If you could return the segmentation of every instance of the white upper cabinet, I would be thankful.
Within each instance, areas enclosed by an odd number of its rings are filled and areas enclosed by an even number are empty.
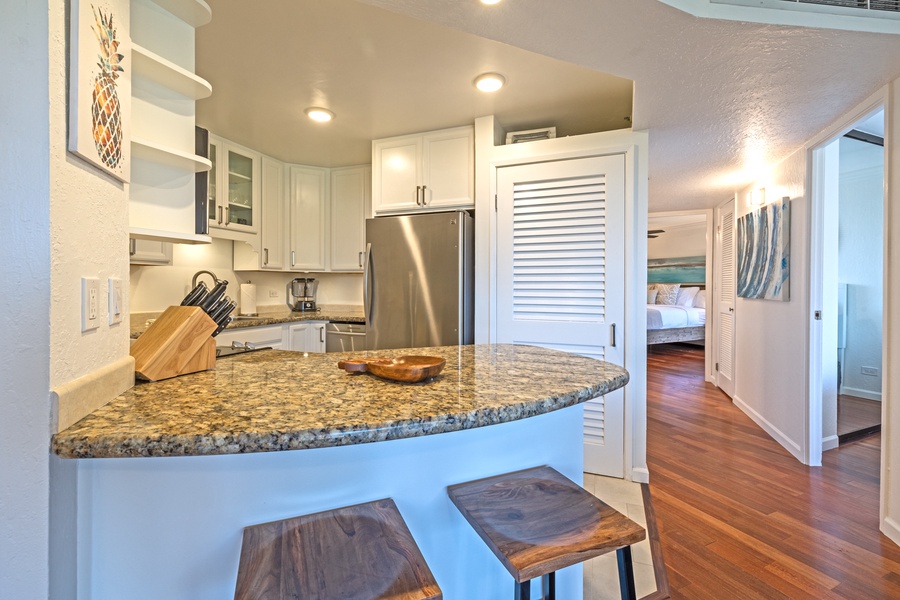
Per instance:
[[[328,169],[312,167],[290,166],[289,196],[290,228],[287,269],[295,271],[323,271],[327,269],[325,240],[326,232],[327,204],[329,179]]]
[[[286,252],[285,241],[287,232],[285,217],[287,201],[285,191],[285,168],[283,163],[266,156],[261,156],[261,186],[259,252],[248,243],[234,243],[234,270],[283,270]]]
[[[365,252],[365,216],[367,211],[371,186],[371,168],[366,166],[331,169],[330,271],[362,272],[363,268],[363,260]]]
[[[213,163],[213,168],[210,173],[208,200],[210,236],[236,240],[250,240],[259,230],[260,167],[261,155],[253,151],[219,138],[210,136],[209,158]]]
[[[474,208],[474,127],[467,126],[419,134],[373,141],[373,186],[372,201],[374,214],[384,214],[455,208]]]

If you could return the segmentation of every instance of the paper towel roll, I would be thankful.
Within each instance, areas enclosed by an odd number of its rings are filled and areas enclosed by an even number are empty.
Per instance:
[[[240,284],[240,304],[239,315],[257,315],[257,298],[256,285],[251,283]]]

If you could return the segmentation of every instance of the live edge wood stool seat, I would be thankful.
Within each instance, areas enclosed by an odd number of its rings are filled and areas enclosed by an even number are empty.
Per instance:
[[[244,531],[235,595],[235,600],[273,600],[292,599],[315,600],[372,600],[377,599],[408,600],[442,599],[442,593],[392,499],[381,499],[376,501],[248,527]]]
[[[544,600],[555,600],[555,571],[616,550],[622,598],[635,600],[631,545],[644,539],[646,534],[643,528],[595,497],[551,467],[543,466],[448,487],[450,498],[470,524],[512,575],[515,580],[515,599],[530,599],[530,581],[541,576]]]

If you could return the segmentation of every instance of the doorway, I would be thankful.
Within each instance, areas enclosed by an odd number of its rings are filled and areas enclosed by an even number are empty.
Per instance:
[[[884,110],[879,105],[852,125],[813,150],[810,295],[813,321],[810,331],[810,465],[821,464],[821,452],[879,431],[883,412],[881,375],[884,367],[882,340],[884,328],[883,308],[885,195],[884,184]],[[814,433],[817,429],[821,432],[819,448]]]

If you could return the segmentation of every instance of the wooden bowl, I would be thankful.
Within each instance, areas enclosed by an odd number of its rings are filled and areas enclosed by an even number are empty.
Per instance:
[[[443,358],[433,356],[407,355],[392,359],[383,357],[367,358],[354,358],[338,361],[338,367],[352,373],[359,373],[368,372],[379,377],[389,380],[412,383],[421,381],[438,375],[442,370],[446,362]]]

